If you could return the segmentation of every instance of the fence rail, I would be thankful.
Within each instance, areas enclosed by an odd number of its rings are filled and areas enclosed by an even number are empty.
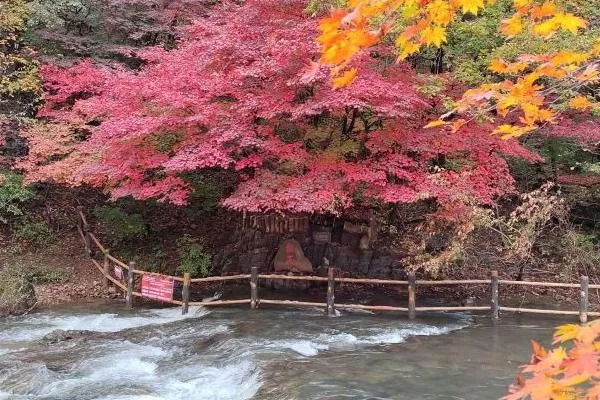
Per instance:
[[[530,281],[500,280],[496,271],[492,271],[490,279],[451,280],[416,280],[415,275],[411,272],[406,280],[335,277],[335,268],[328,268],[328,276],[299,276],[276,274],[259,274],[256,267],[251,268],[251,273],[225,276],[217,276],[191,279],[187,272],[181,276],[173,276],[136,269],[135,262],[127,263],[113,256],[110,252],[91,231],[84,213],[78,209],[79,219],[77,229],[93,265],[102,273],[104,286],[108,289],[109,281],[124,292],[128,307],[133,307],[133,297],[148,297],[135,290],[135,276],[152,276],[167,279],[181,284],[181,300],[170,299],[166,302],[182,307],[182,312],[187,313],[190,305],[199,306],[220,306],[250,304],[251,309],[257,308],[260,304],[299,307],[313,307],[324,308],[328,315],[334,315],[336,309],[357,309],[375,311],[392,311],[407,312],[410,319],[415,317],[417,312],[490,311],[492,319],[498,319],[500,311],[524,313],[559,315],[578,315],[581,323],[587,322],[588,317],[599,317],[600,312],[589,312],[588,289],[600,289],[600,284],[589,284],[587,276],[582,276],[579,283],[542,282]],[[499,285],[515,285],[537,287],[579,289],[579,310],[558,310],[499,306]],[[437,285],[490,285],[490,306],[416,306],[416,286],[436,286]],[[408,294],[408,307],[335,303],[335,283],[379,285],[398,285],[407,286]],[[266,281],[277,280],[327,282],[327,290],[326,303],[259,298],[258,291],[260,280]],[[250,287],[250,299],[199,301],[190,301],[190,286],[194,284],[231,281],[232,280],[248,280]],[[103,264],[94,259],[96,248],[103,256]],[[111,272],[111,266],[120,268],[121,276],[114,276]]]

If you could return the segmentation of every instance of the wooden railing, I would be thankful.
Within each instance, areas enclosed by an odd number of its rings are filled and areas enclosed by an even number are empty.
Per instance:
[[[257,267],[251,267],[251,273],[226,276],[216,276],[192,279],[187,272],[181,276],[173,276],[136,269],[135,261],[127,263],[111,255],[109,249],[103,245],[91,231],[84,214],[80,208],[77,229],[94,266],[102,273],[104,286],[107,290],[110,282],[125,292],[126,303],[128,307],[133,307],[133,297],[144,297],[141,293],[134,290],[135,275],[150,275],[163,277],[182,283],[180,300],[170,299],[169,303],[181,306],[183,313],[187,313],[189,305],[215,306],[249,304],[252,309],[258,308],[260,304],[266,304],[300,307],[320,307],[325,309],[327,315],[334,315],[336,309],[357,309],[375,311],[394,311],[407,312],[410,319],[416,318],[416,312],[481,311],[490,311],[492,319],[498,319],[501,311],[525,313],[563,315],[578,315],[581,323],[586,322],[589,316],[600,316],[600,312],[589,312],[588,289],[600,289],[600,284],[589,284],[588,276],[582,276],[579,283],[566,283],[502,280],[498,278],[497,271],[492,271],[490,279],[452,280],[416,280],[414,273],[408,273],[408,280],[402,280],[336,277],[334,267],[328,268],[328,276],[299,276],[275,274],[260,274]],[[560,288],[579,288],[579,310],[560,310],[499,306],[499,285],[511,285]],[[480,306],[416,306],[416,286],[431,286],[433,285],[490,285],[490,305]],[[408,307],[374,305],[335,303],[335,283],[408,286]],[[327,293],[325,302],[313,302],[259,298],[259,280],[282,280],[327,282]],[[248,280],[250,288],[250,299],[202,301],[198,302],[190,301],[190,284],[231,281],[229,280]],[[112,276],[111,271],[111,264],[127,272],[123,276],[123,281]],[[96,247],[103,256],[102,264],[94,258]]]

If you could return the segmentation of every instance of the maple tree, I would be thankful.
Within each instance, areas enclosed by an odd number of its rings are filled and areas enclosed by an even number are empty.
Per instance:
[[[470,121],[486,119],[494,122],[495,128],[491,131],[505,138],[521,136],[557,119],[560,105],[566,104],[572,109],[582,111],[599,108],[599,104],[585,92],[600,82],[600,41],[585,51],[574,51],[570,49],[553,49],[541,54],[521,54],[513,60],[495,59],[490,63],[489,70],[501,79],[497,82],[485,83],[476,88],[467,90],[450,111],[437,120],[430,123],[425,127],[448,126],[455,132]],[[447,39],[447,30],[450,23],[461,15],[477,15],[486,5],[484,0],[430,0],[418,2],[413,0],[350,0],[346,9],[334,9],[330,16],[321,20],[319,42],[322,46],[321,62],[330,66],[334,87],[351,84],[357,75],[352,60],[361,51],[379,42],[391,32],[395,34],[395,42],[399,52],[398,59],[403,59],[417,52],[424,46],[440,47]],[[508,39],[521,34],[549,37],[562,31],[575,35],[588,25],[585,20],[561,9],[552,1],[514,0],[514,14],[502,22],[501,31]]]
[[[221,203],[227,207],[245,211],[338,212],[358,204],[405,203],[431,198],[442,204],[487,204],[515,189],[504,156],[540,160],[515,141],[502,141],[478,128],[467,128],[460,137],[440,129],[421,129],[437,102],[417,92],[415,77],[407,64],[390,62],[394,57],[384,46],[358,56],[353,86],[344,86],[346,77],[336,82],[336,89],[329,86],[327,71],[317,61],[320,50],[315,41],[317,20],[306,17],[301,1],[249,1],[242,5],[223,3],[193,24],[179,28],[180,40],[172,51],[157,47],[139,51],[146,65],[134,71],[115,65],[105,68],[87,60],[68,68],[45,64],[41,71],[46,89],[45,105],[38,116],[48,121],[29,129],[30,155],[17,166],[28,171],[28,180],[52,179],[72,185],[87,184],[105,188],[115,198],[130,196],[140,199],[155,198],[177,204],[186,203],[190,189],[184,174],[201,169],[229,169],[237,171],[241,180],[236,190]]]
[[[557,328],[554,335],[555,347],[548,351],[533,340],[533,353],[530,363],[522,367],[523,375],[518,375],[517,384],[511,386],[510,393],[502,398],[502,400],[515,400],[528,399],[535,400],[562,399],[566,400],[585,399],[593,400],[600,398],[600,381],[599,377],[600,355],[600,320],[596,320],[583,325],[568,324]]]

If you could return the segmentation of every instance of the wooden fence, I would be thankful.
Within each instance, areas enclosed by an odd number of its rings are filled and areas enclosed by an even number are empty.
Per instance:
[[[127,307],[133,307],[133,297],[146,297],[134,289],[135,276],[157,276],[170,279],[175,282],[181,282],[181,300],[170,299],[169,303],[181,306],[184,314],[188,312],[188,305],[215,306],[249,304],[252,309],[258,308],[260,304],[265,304],[301,307],[317,307],[324,308],[327,315],[335,315],[335,309],[358,309],[374,311],[394,311],[407,312],[410,319],[414,319],[417,312],[480,311],[490,311],[492,319],[498,319],[501,311],[525,313],[563,315],[578,315],[581,323],[586,323],[589,316],[600,317],[600,312],[589,312],[588,289],[600,289],[600,284],[589,284],[588,276],[581,276],[580,283],[565,283],[504,280],[499,279],[497,271],[492,271],[490,279],[450,280],[416,280],[414,273],[408,274],[408,280],[398,280],[359,278],[335,277],[335,268],[329,267],[327,277],[317,276],[298,276],[275,274],[259,274],[257,267],[251,267],[251,274],[243,274],[192,279],[188,273],[178,276],[165,275],[136,269],[135,261],[127,263],[112,256],[108,248],[104,246],[91,231],[85,216],[80,208],[77,228],[82,239],[86,250],[93,264],[102,273],[104,286],[107,290],[110,281],[125,293]],[[499,284],[538,287],[579,288],[579,309],[570,311],[534,308],[509,307],[501,306],[499,302]],[[490,305],[484,306],[416,306],[416,286],[431,286],[433,285],[490,285]],[[408,286],[408,307],[335,303],[335,283]],[[280,300],[260,298],[258,292],[260,280],[285,280],[327,282],[327,292],[325,303],[288,300]],[[234,300],[190,301],[190,285],[195,284],[230,281],[231,280],[249,280],[250,298]],[[111,275],[111,265],[118,267],[127,272],[119,279]],[[102,264],[94,258],[96,247],[102,255]]]

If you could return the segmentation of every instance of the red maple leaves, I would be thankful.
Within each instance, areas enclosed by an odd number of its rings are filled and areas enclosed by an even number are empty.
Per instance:
[[[503,141],[489,135],[487,127],[465,127],[459,135],[436,129],[422,129],[430,105],[414,88],[414,74],[406,64],[394,64],[384,46],[362,56],[356,64],[358,73],[352,86],[332,90],[326,71],[310,60],[319,59],[319,49],[315,43],[316,21],[305,16],[302,1],[250,0],[242,5],[225,3],[214,8],[208,15],[181,29],[182,38],[175,49],[150,48],[139,53],[147,62],[140,70],[96,66],[87,61],[66,69],[46,65],[42,71],[46,84],[46,105],[39,115],[52,122],[30,135],[32,150],[29,158],[20,165],[29,171],[31,180],[54,179],[73,185],[86,183],[107,189],[114,198],[130,196],[140,199],[155,198],[177,204],[185,203],[190,189],[180,174],[205,168],[233,169],[239,172],[242,182],[231,196],[223,200],[224,206],[247,211],[339,212],[358,203],[410,202],[433,197],[441,203],[487,203],[513,190],[513,182],[503,155],[537,159],[515,141]]]

